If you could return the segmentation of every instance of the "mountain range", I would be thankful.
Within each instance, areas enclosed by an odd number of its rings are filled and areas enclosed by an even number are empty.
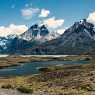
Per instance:
[[[39,25],[36,24],[30,27],[27,31],[20,35],[19,36],[15,35],[10,35],[7,37],[0,37],[0,53],[15,54],[50,54],[52,55],[57,54],[61,55],[62,54],[68,54],[72,55],[81,54],[95,54],[95,28],[93,24],[86,21],[86,19],[84,19],[78,22],[75,22],[70,28],[66,29],[64,33],[61,35],[60,35],[56,32],[49,31],[47,27],[44,25],[39,26]]]
[[[9,35],[6,37],[0,37],[0,53],[3,53],[14,54],[18,52],[16,51],[20,51],[18,53],[21,53],[21,51],[25,49],[32,48],[34,46],[39,45],[46,42],[57,38],[59,35],[57,32],[53,32],[52,30],[52,32],[48,30],[46,26],[44,25],[38,26],[40,25],[34,24],[36,25],[33,25],[26,31],[22,34],[18,36],[16,35]]]

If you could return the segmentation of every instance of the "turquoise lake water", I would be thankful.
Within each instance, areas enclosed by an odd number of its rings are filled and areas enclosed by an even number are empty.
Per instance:
[[[0,69],[0,75],[1,77],[6,76],[14,76],[25,75],[38,74],[39,72],[38,68],[42,67],[46,67],[52,65],[56,65],[69,64],[84,64],[88,63],[88,61],[84,61],[80,60],[82,61],[53,61],[39,62],[35,62],[24,64],[18,66],[5,68],[4,69]]]

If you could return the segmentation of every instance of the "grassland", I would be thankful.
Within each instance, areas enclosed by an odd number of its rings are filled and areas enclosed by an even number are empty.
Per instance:
[[[85,55],[87,56],[82,55],[80,56],[70,56],[63,58],[45,58],[43,59],[42,57],[38,58],[34,57],[25,58],[19,57],[13,57],[13,56],[9,58],[8,57],[5,59],[12,60],[10,61],[15,62],[20,64],[24,62],[40,61],[55,60],[89,60],[89,64],[70,65],[58,66],[54,66],[46,68],[39,69],[41,73],[37,75],[25,76],[20,76],[8,78],[1,78],[0,81],[0,85],[1,89],[10,89],[20,91],[20,92],[29,94],[34,95],[95,95],[95,56]],[[10,59],[11,58],[13,59]]]
[[[20,65],[24,63],[25,65],[25,63],[29,63],[35,61],[46,61],[55,60],[59,61],[66,60],[82,60],[80,59],[85,60],[87,58],[92,59],[93,57],[94,56],[84,55],[80,55],[82,56],[74,55],[76,56],[72,55],[74,56],[59,57],[49,57],[45,56],[45,57],[40,56],[42,57],[38,56],[37,57],[35,56],[28,56],[30,57],[26,56],[28,57],[18,56],[13,55],[5,57],[0,57],[0,69],[7,67],[15,66]]]

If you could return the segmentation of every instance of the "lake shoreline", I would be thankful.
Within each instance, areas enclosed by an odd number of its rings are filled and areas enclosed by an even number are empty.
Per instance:
[[[20,56],[16,56],[12,55],[13,56],[1,57],[0,60],[0,76],[2,77],[6,76],[5,77],[11,76],[15,77],[13,76],[21,76],[25,75],[23,76],[34,74],[39,74],[40,72],[39,73],[39,68],[45,69],[43,68],[46,67],[46,68],[50,66],[52,67],[53,66],[61,66],[65,65],[63,66],[72,65],[73,67],[73,64],[87,64],[89,60],[90,60],[94,57],[88,55],[84,55],[78,56],[80,55],[60,56],[59,58],[59,55],[51,57],[50,54],[47,58],[47,55],[42,56],[38,57],[40,56],[26,56],[28,57],[24,56],[25,57]]]
[[[26,55],[28,56],[21,55],[19,56],[13,55],[9,56],[0,57],[0,69],[8,67],[17,66],[21,64],[23,64],[35,61],[37,62],[38,60],[38,62],[41,61],[49,61],[53,60],[62,61],[66,60],[64,61],[69,60],[86,60],[88,57],[88,59],[92,59],[93,57],[89,55],[69,55],[71,56],[67,55],[54,55],[56,56],[50,55],[40,55],[42,56],[36,55],[38,56],[34,55]]]
[[[4,77],[0,78],[0,86],[2,90],[3,92],[5,88],[7,91],[12,90],[13,92],[18,91],[18,88],[23,87],[23,89],[27,89],[30,90],[30,94],[25,94],[28,95],[39,95],[39,92],[42,95],[74,95],[92,95],[93,92],[95,94],[94,88],[95,84],[95,78],[94,80],[95,74],[95,58],[91,56],[85,55],[87,56],[76,56],[76,58],[74,57],[75,58],[68,56],[70,57],[66,57],[66,59],[71,60],[87,60],[90,62],[86,64],[85,64],[63,65],[59,65],[50,66],[44,69],[40,70],[40,72],[39,74],[29,75],[24,76]],[[31,94],[31,88],[33,92]],[[46,60],[45,58],[44,62]],[[23,95],[22,92],[21,95]]]

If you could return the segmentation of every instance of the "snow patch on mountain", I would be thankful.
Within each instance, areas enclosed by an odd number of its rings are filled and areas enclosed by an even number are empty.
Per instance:
[[[31,26],[28,30],[19,37],[23,38],[24,40],[31,41],[29,40],[34,40],[42,42],[48,41],[54,39],[58,37],[60,35],[56,32],[52,32],[54,31],[50,32],[45,25],[39,26],[36,24],[32,26]]]

